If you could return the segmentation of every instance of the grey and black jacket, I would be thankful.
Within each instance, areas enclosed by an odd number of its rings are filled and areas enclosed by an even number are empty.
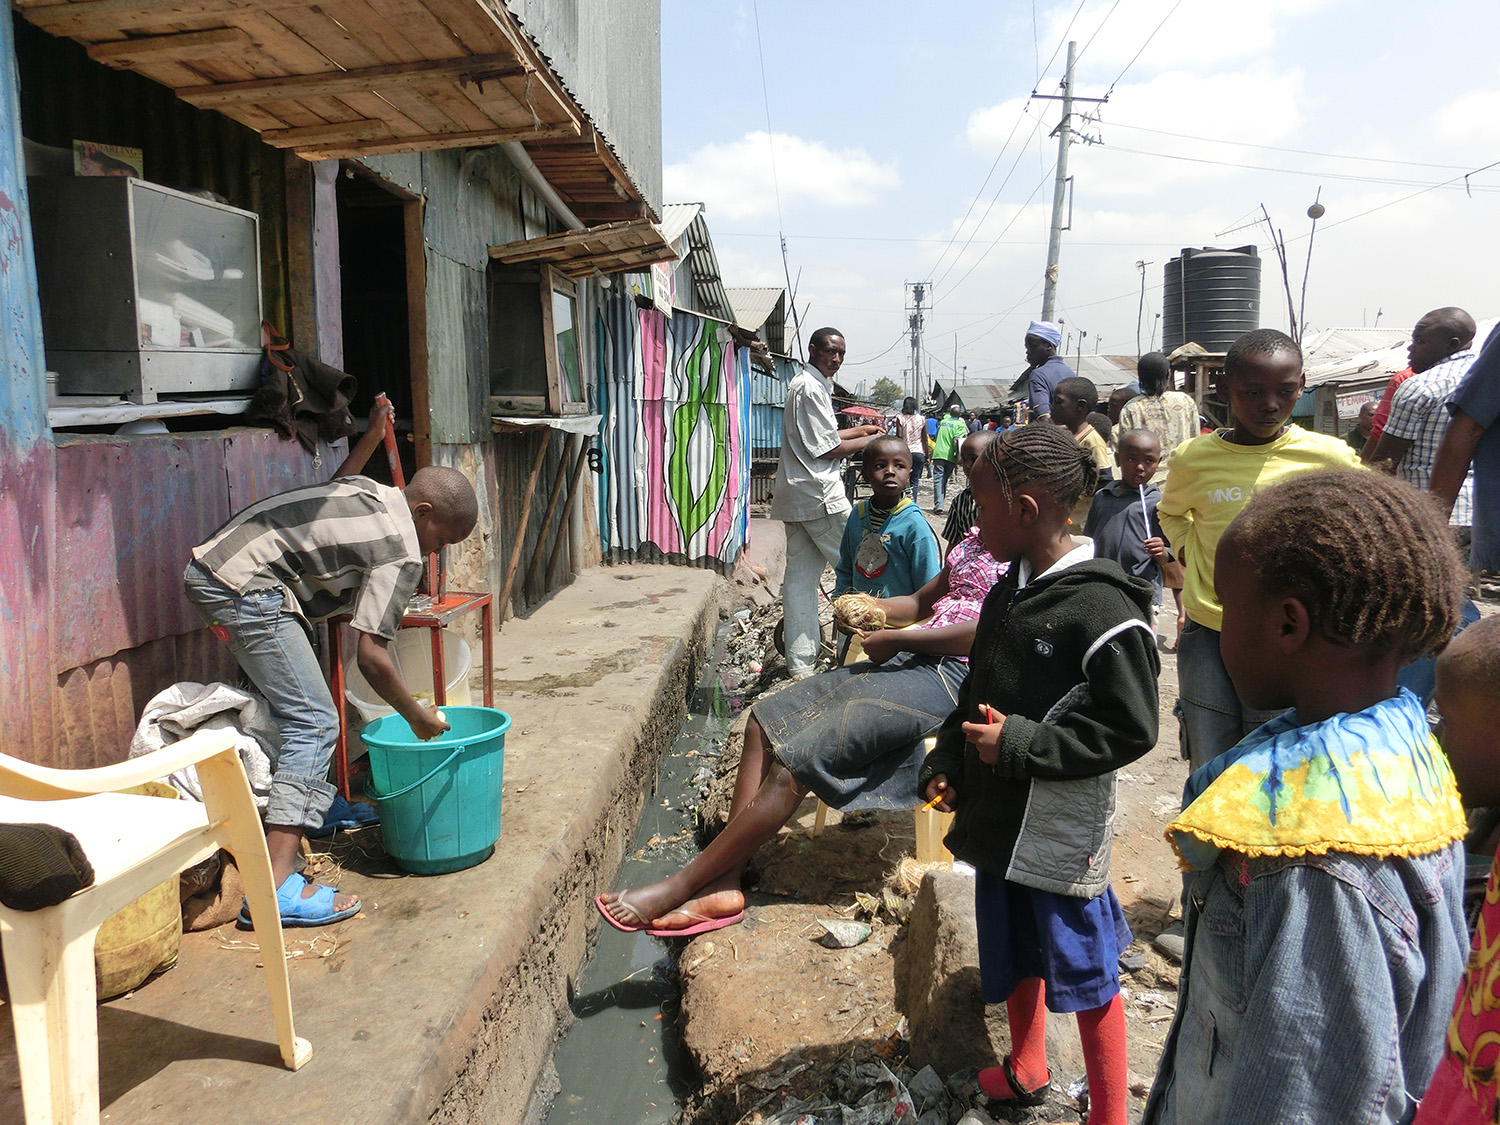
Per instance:
[[[1112,560],[1088,559],[1047,573],[1018,588],[1018,567],[1014,565],[986,597],[978,623],[969,671],[956,708],[943,725],[919,775],[919,787],[941,772],[955,791],[956,819],[945,842],[956,858],[1027,887],[1093,899],[1108,887],[1115,801],[1115,771],[1147,754],[1158,738],[1158,656],[1151,618],[1152,587],[1149,582],[1129,576]],[[1006,716],[997,764],[985,765],[961,732],[963,721],[982,722],[981,703]]]

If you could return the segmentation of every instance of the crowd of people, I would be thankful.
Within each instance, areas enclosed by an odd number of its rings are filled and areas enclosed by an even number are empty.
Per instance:
[[[1219,387],[1231,424],[1200,435],[1197,402],[1173,388],[1165,356],[1141,356],[1137,384],[1106,401],[1057,358],[1058,326],[1035,321],[1026,334],[1030,424],[970,431],[956,407],[941,421],[935,446],[910,399],[891,437],[875,425],[838,429],[829,392],[846,347],[838,331],[821,328],[787,398],[784,450],[771,512],[787,524],[786,655],[791,683],[751,707],[728,825],[693,862],[663,881],[596,900],[614,927],[674,937],[732,925],[744,917],[743,867],[811,792],[835,808],[935,806],[956,814],[945,844],[973,870],[984,999],[1007,1006],[1011,1051],[978,1080],[999,1107],[1041,1106],[1050,1092],[1045,1013],[1074,1013],[1089,1077],[1089,1122],[1123,1125],[1127,1112],[1126,1029],[1117,962],[1133,937],[1109,883],[1117,772],[1158,743],[1160,649],[1177,648],[1179,739],[1192,769],[1168,838],[1184,870],[1179,1002],[1145,1109],[1145,1121],[1479,1122],[1497,1120],[1500,894],[1492,864],[1472,951],[1464,902],[1466,811],[1500,802],[1500,618],[1478,621],[1465,595],[1475,570],[1500,567],[1500,349],[1473,354],[1474,322],[1458,309],[1438,309],[1417,322],[1407,374],[1346,438],[1316,434],[1290,422],[1305,382],[1297,343],[1272,329],[1246,333],[1226,353]],[[862,645],[864,660],[818,672],[817,595],[825,560],[837,573],[836,621]],[[910,490],[920,458],[931,458],[938,509],[962,463],[968,486],[954,497],[941,551]],[[871,497],[851,512],[838,467],[860,449]],[[1158,637],[1154,613],[1173,592],[1171,642]]]

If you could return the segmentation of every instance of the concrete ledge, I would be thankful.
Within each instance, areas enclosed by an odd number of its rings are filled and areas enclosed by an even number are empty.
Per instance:
[[[673,743],[727,593],[727,584],[709,570],[640,565],[591,569],[526,620],[506,622],[496,645],[496,704],[514,718],[506,747],[503,832],[494,857],[475,869],[433,878],[402,876],[386,861],[350,861],[341,883],[364,899],[364,917],[323,930],[287,930],[297,1031],[313,1043],[313,1059],[296,1075],[280,1068],[253,934],[230,927],[184,937],[179,966],[131,995],[99,1007],[102,1120],[135,1123],[193,1121],[279,1123],[320,1119],[371,1122],[520,1122],[552,1049],[570,987],[600,922],[590,900],[612,881],[661,753]],[[0,1121],[22,1120],[11,1020],[0,1017]]]

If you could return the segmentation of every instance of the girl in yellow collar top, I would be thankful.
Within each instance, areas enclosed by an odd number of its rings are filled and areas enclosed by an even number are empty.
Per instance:
[[[1410,659],[1442,648],[1457,627],[1463,576],[1451,538],[1427,496],[1375,473],[1337,470],[1305,474],[1257,492],[1219,542],[1214,585],[1223,610],[1221,653],[1238,695],[1254,709],[1291,708],[1191,774],[1169,838],[1192,872],[1178,1008],[1145,1113],[1144,1122],[1408,1122],[1436,1066],[1467,944],[1462,898],[1464,816],[1448,762],[1430,733],[1421,701],[1397,685],[1396,674]]]

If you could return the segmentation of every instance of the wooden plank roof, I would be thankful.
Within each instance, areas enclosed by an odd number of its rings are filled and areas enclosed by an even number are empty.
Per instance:
[[[104,65],[131,70],[173,89],[187,103],[222,113],[259,132],[266,144],[292,149],[309,160],[521,142],[564,200],[586,222],[647,215],[646,203],[623,166],[502,0],[147,0],[12,0],[23,18],[52,34],[75,39]]]
[[[569,276],[576,278],[591,276],[596,272],[607,274],[643,269],[653,263],[676,260],[676,252],[657,226],[648,219],[622,221],[489,247],[489,256],[503,263],[547,262]]]

